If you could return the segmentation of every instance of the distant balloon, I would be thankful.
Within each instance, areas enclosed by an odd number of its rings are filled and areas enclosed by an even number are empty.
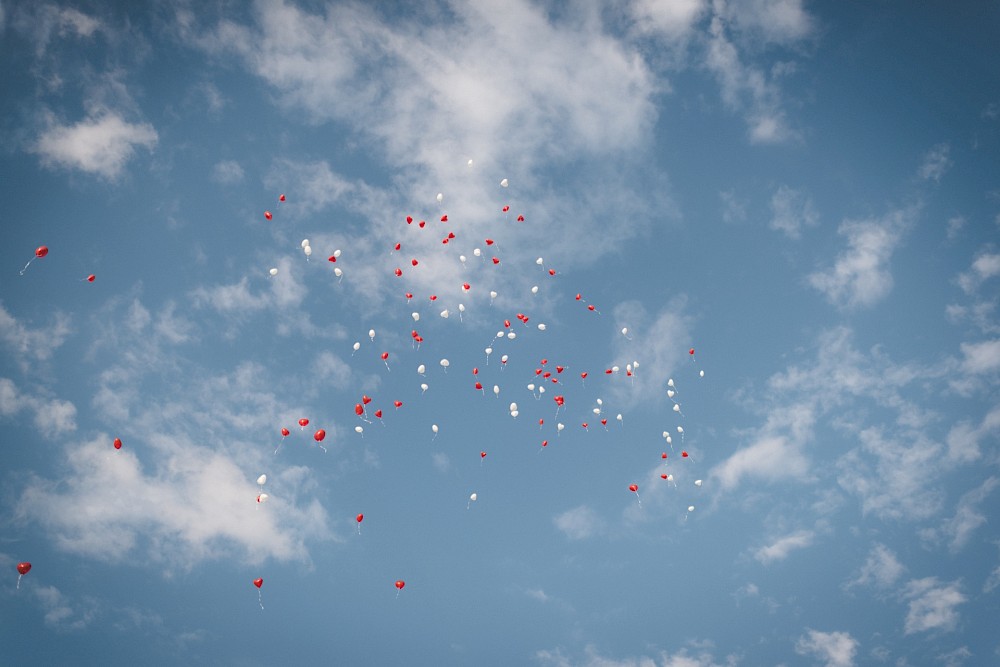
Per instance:
[[[25,575],[31,570],[32,566],[30,562],[21,562],[17,564],[16,568],[20,575]]]
[[[301,428],[303,428],[309,424],[309,420],[306,418],[302,418],[298,420],[298,424],[299,424]]]
[[[263,486],[266,482],[267,478],[266,474],[261,474],[257,479],[256,481],[259,486]]]
[[[436,195],[436,199],[438,203],[442,202],[444,197],[443,193],[439,193]]]
[[[315,432],[313,437],[316,442],[321,442],[325,439],[326,435],[326,431],[324,429],[320,429]]]
[[[397,580],[395,583],[395,587],[399,590],[402,590],[405,586],[405,581],[401,580]]]
[[[257,496],[257,502],[258,504],[262,504],[266,502],[269,498],[268,494],[264,493],[262,493]]]
[[[113,442],[113,445],[116,450],[118,450],[122,448],[122,442],[120,438],[115,438]]]
[[[253,581],[253,585],[259,589],[262,587],[263,583],[263,579],[262,578],[258,578],[254,580]]]
[[[501,187],[507,188],[509,186],[509,182],[507,178],[503,178],[500,182]]]
[[[271,268],[269,271],[269,275],[272,277],[276,276],[279,272],[277,268]]]
[[[88,283],[89,282],[93,283],[96,279],[96,275],[94,274],[89,274],[86,279]]]
[[[270,211],[265,210],[264,212],[264,216],[266,220],[270,220],[272,219],[272,215]]]
[[[696,479],[694,483],[696,487],[701,487],[703,483],[703,480],[699,479],[697,481]]]

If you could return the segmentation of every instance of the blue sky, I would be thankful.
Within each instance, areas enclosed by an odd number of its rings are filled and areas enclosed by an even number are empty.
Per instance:
[[[499,664],[697,667],[744,665],[978,665],[1000,660],[1000,541],[998,537],[1000,127],[996,7],[754,0],[635,0],[611,3],[433,2],[401,12],[389,3],[56,3],[0,2],[3,235],[0,252],[0,418],[3,431],[0,662],[15,664]],[[17,562],[34,565],[17,587]],[[42,244],[50,251],[18,274]]]

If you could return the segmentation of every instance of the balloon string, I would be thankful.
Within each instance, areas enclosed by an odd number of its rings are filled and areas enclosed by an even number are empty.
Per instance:
[[[19,587],[21,579],[23,575],[21,575],[19,574],[17,582],[17,588],[19,591]]]
[[[34,258],[32,258],[24,267],[24,268],[20,270],[19,275],[23,276],[29,265],[30,265]]]
[[[260,589],[258,589],[258,595],[260,607],[263,611],[264,607],[264,606],[262,602],[262,595]]]

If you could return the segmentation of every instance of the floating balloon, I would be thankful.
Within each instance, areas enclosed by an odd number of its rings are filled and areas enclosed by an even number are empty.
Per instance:
[[[438,203],[442,202],[444,197],[443,194],[444,193],[439,193],[436,195],[436,199]]]
[[[696,487],[701,487],[703,483],[703,480],[699,479],[696,479],[694,483]]]
[[[509,186],[509,182],[507,178],[503,178],[500,182],[501,187],[507,188]]]
[[[256,481],[258,485],[262,487],[266,482],[267,478],[266,474],[261,474],[257,479]]]
[[[113,442],[113,445],[116,450],[120,450],[122,447],[122,442],[120,438],[115,438]]]
[[[271,268],[269,271],[269,275],[272,277],[276,276],[279,272],[277,268]]]
[[[256,500],[258,504],[262,504],[266,502],[269,498],[268,494],[264,493],[262,493],[258,495]]]
[[[260,606],[263,611],[264,608],[262,601],[261,594],[261,590],[263,583],[263,578],[258,578],[252,581],[254,586],[258,589],[258,598]]]
[[[405,581],[401,580],[397,580],[395,583],[395,587],[399,590],[402,590],[405,586]]]
[[[364,514],[360,513],[355,518],[357,525],[358,534],[360,535],[361,533],[361,524],[364,519]]]
[[[306,418],[302,418],[298,420],[298,423],[302,429],[309,424],[309,420]]]
[[[324,429],[320,429],[315,432],[313,437],[316,442],[321,442],[325,439],[326,435],[326,431]]]
[[[91,283],[95,282],[96,278],[96,274],[89,274],[86,279],[86,281]]]
[[[467,509],[470,509],[472,503],[476,501],[478,496],[477,497],[477,493],[473,493],[469,496],[469,500],[467,504]]]

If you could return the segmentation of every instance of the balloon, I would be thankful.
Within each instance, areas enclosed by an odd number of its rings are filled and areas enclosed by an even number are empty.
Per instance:
[[[398,590],[402,590],[405,586],[405,582],[402,580],[398,580],[395,582],[395,586]]]
[[[276,268],[271,268],[269,271],[269,275],[272,277],[276,276],[278,273],[278,269]]]
[[[269,496],[265,493],[262,493],[257,496],[257,503],[260,504],[264,503],[268,500]]]
[[[364,411],[364,409],[361,403],[357,403],[355,406],[354,410],[357,416],[359,416],[363,415]]]
[[[376,334],[376,333],[374,329],[370,329],[368,333],[369,337],[373,342]]]
[[[353,349],[354,351],[358,351],[360,348],[361,347],[360,342],[355,342],[353,345]]]
[[[115,449],[121,449],[122,445],[122,442],[120,438],[115,438],[113,442],[113,445]]]
[[[420,385],[422,392],[426,392],[427,388],[428,390],[428,386],[425,382]]]
[[[695,350],[694,348],[690,348],[689,353],[689,355],[693,356],[695,354]]]
[[[507,178],[503,178],[500,182],[501,187],[507,188],[509,186],[509,182]]]
[[[340,249],[336,249],[333,254],[334,257],[338,259],[341,254],[341,250]]]
[[[538,257],[536,260],[536,265],[541,266],[543,266],[544,262],[543,258],[542,257]]]
[[[316,442],[321,442],[325,439],[326,435],[326,431],[324,429],[320,429],[315,432],[313,437]]]
[[[531,292],[533,294],[537,294],[539,289],[537,285],[533,286],[532,285]]]
[[[266,474],[261,474],[256,480],[258,485],[263,486],[266,482],[267,478]]]
[[[311,256],[312,252],[311,246],[307,245],[303,250],[305,255],[308,257]]]
[[[283,427],[281,429],[281,433],[283,437],[287,437],[290,433],[290,432],[287,428]]]
[[[396,400],[394,401],[394,405],[397,409],[399,408],[403,405],[402,401],[398,400]]]
[[[356,517],[356,522],[360,524],[363,520],[364,519],[364,515],[359,513]]]
[[[356,426],[355,428],[355,432],[359,434],[363,434],[364,429],[360,426]]]
[[[439,428],[437,424],[433,424],[431,428],[432,428],[433,433],[437,434],[439,432]]]
[[[382,360],[384,361],[388,359],[389,355],[389,353],[387,352],[383,352],[381,355]]]
[[[444,193],[438,193],[436,197],[437,202],[442,202],[444,197],[443,194]]]
[[[253,581],[253,585],[259,589],[261,588],[263,583],[263,579],[262,578],[258,578],[254,580]]]
[[[19,562],[16,567],[18,572],[22,576],[26,574],[30,571],[32,566],[30,562]]]
[[[493,390],[494,394],[498,397],[500,392],[500,389],[498,385],[494,385]]]
[[[699,372],[699,376],[703,378],[705,375],[704,371],[703,370]]]
[[[440,315],[441,317],[446,319],[450,316],[449,310],[446,309],[442,311],[441,310]]]
[[[473,252],[474,256],[479,257],[481,256],[481,249],[479,248],[475,248]]]
[[[368,395],[363,395],[362,400],[363,404],[367,405],[368,404],[372,401],[371,397],[367,396]]]
[[[696,487],[701,487],[703,483],[703,480],[699,479],[697,481],[696,479],[694,483]]]
[[[486,453],[485,451],[481,451],[480,453],[481,459],[486,457]]]
[[[517,411],[518,407],[516,402],[512,402],[509,407],[509,411],[512,412]]]
[[[272,215],[271,212],[266,210],[264,213],[264,216],[266,220],[270,220],[272,219]]]
[[[309,420],[306,418],[302,418],[298,420],[298,424],[303,428],[307,425],[309,424]]]
[[[334,269],[334,274],[339,278],[343,276],[343,271],[338,267]]]
[[[543,331],[545,331],[547,327],[546,328],[546,324],[542,323],[539,323],[537,326],[538,330]]]
[[[631,492],[637,492],[638,488],[637,484],[632,484],[628,487]]]
[[[282,202],[286,201],[286,198],[285,194],[280,194],[279,197],[279,201]]]
[[[449,367],[450,363],[448,359],[444,358],[442,359],[441,359],[439,363],[442,368],[446,369]]]
[[[472,501],[476,501],[478,496],[477,497],[477,493],[472,493],[470,496],[470,500]]]
[[[89,274],[86,280],[89,282],[93,283],[96,279],[96,278],[95,274]]]
[[[304,249],[310,245],[310,242],[308,238],[304,239],[300,242],[300,246],[303,250]]]
[[[414,312],[410,314],[412,318],[415,322],[420,320],[420,316],[418,312]]]

